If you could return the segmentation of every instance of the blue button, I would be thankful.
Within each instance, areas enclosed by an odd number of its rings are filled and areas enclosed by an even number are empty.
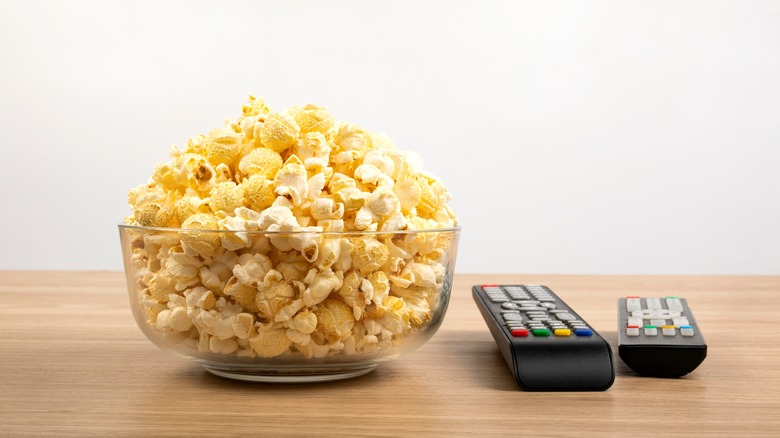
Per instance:
[[[576,329],[574,333],[578,336],[592,336],[593,333],[591,329]]]

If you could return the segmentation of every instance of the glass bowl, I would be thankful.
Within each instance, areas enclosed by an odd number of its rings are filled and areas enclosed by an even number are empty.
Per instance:
[[[414,231],[374,232],[276,232],[179,229],[118,225],[131,310],[140,329],[156,346],[193,360],[215,375],[241,380],[267,382],[304,382],[338,380],[369,373],[380,363],[415,350],[431,338],[441,324],[449,302],[460,228]]]

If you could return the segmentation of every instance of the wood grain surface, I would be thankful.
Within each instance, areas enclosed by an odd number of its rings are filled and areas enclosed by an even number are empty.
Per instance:
[[[409,355],[381,365],[368,375],[340,382],[289,385],[241,383],[212,376],[197,365],[158,349],[137,328],[130,313],[123,274],[114,272],[0,272],[0,436],[590,436],[780,436],[780,350],[777,327],[780,308],[780,277],[596,276],[522,275],[457,275],[445,323],[429,343]],[[549,285],[610,342],[616,357],[616,381],[609,391],[576,393],[524,392],[517,387],[471,297],[470,286],[482,283],[533,283]],[[709,346],[708,359],[693,373],[677,380],[638,377],[617,358],[616,299],[626,295],[659,296],[672,294],[687,298]]]

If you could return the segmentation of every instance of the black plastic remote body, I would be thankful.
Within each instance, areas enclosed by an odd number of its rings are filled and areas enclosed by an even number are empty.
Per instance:
[[[690,373],[703,362],[707,354],[707,346],[686,300],[678,297],[648,298],[634,296],[618,299],[618,344],[619,356],[628,366],[639,374],[658,377],[679,377]]]
[[[564,302],[547,287],[534,285],[479,285],[472,288],[473,297],[519,386],[525,390],[538,391],[604,391],[614,383],[614,371],[611,348],[607,342]]]

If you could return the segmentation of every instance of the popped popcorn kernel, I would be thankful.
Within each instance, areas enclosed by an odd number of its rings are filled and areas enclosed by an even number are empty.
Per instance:
[[[186,254],[208,256],[212,255],[221,242],[218,233],[208,232],[198,232],[193,230],[213,230],[217,229],[218,225],[216,218],[209,214],[201,213],[190,216],[182,225],[182,230],[180,234],[183,248]]]
[[[211,191],[211,195],[209,203],[211,210],[215,213],[220,212],[231,213],[237,208],[243,206],[245,200],[244,195],[244,187],[231,181],[228,181],[217,184]]]
[[[140,225],[154,227],[159,227],[176,226],[171,223],[177,218],[174,213],[175,207],[170,198],[165,192],[158,188],[153,189],[135,198],[135,203],[134,220]]]
[[[301,132],[306,133],[315,132],[324,133],[331,129],[334,123],[334,118],[326,109],[312,104],[308,104],[296,113],[294,118],[300,129]]]
[[[293,288],[289,283],[283,282],[275,282],[270,285],[261,288],[255,296],[255,303],[258,310],[265,319],[273,320],[273,319],[281,309],[291,303],[296,294]]]
[[[257,336],[250,339],[250,344],[252,348],[259,356],[267,358],[279,356],[290,349],[291,342],[286,335],[285,330],[279,329],[263,329],[259,331]]]
[[[158,234],[140,234],[130,240],[130,264],[137,272],[135,282],[141,314],[166,342],[177,343],[182,349],[251,359],[295,356],[308,359],[378,353],[402,345],[406,338],[424,329],[441,305],[452,235],[424,231],[458,227],[458,221],[448,203],[452,197],[440,180],[424,171],[421,157],[398,149],[389,137],[334,118],[326,108],[312,104],[273,111],[262,98],[249,97],[237,117],[170,150],[170,160],[155,165],[150,179],[127,193],[132,212],[124,221],[129,225],[172,229]]]
[[[225,128],[213,130],[206,138],[202,145],[202,154],[213,166],[217,166],[221,164],[231,165],[238,156],[241,149],[241,138],[239,134]]]
[[[297,140],[300,130],[298,124],[288,115],[272,112],[267,116],[259,133],[259,138],[262,145],[274,151],[280,153],[293,146]]]
[[[362,273],[366,274],[378,270],[388,260],[389,254],[388,248],[383,244],[372,237],[365,237],[356,239],[354,252],[352,258],[354,266]]]
[[[263,174],[254,174],[242,182],[246,201],[248,206],[255,211],[262,211],[271,206],[276,198],[274,185],[273,181],[268,179]]]
[[[248,177],[254,175],[261,175],[267,179],[273,178],[282,166],[283,162],[281,155],[277,152],[271,149],[265,148],[257,148],[252,150],[241,158],[238,168],[242,175]]]
[[[327,299],[318,305],[314,313],[317,318],[318,324],[317,328],[327,342],[335,342],[339,340],[352,330],[354,324],[354,320],[352,310],[344,302],[334,299]]]
[[[301,204],[308,194],[308,189],[307,172],[305,167],[294,154],[283,166],[276,175],[274,181],[276,188],[275,193],[279,195],[288,197],[292,202],[296,206]]]
[[[214,168],[205,157],[192,153],[185,153],[174,158],[171,165],[174,178],[179,187],[189,188],[199,192],[209,192],[213,186],[216,180],[216,172]]]

